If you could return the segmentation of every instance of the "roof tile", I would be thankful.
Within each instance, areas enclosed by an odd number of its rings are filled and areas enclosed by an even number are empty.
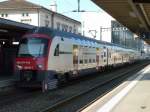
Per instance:
[[[0,2],[0,10],[5,9],[21,9],[26,8],[24,9],[29,8],[41,8],[41,6],[36,4],[34,4],[30,2],[23,0],[10,0],[6,1]]]

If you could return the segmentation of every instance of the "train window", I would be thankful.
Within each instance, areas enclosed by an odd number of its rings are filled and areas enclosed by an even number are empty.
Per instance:
[[[57,45],[54,52],[54,56],[59,56],[59,44],[57,44]]]
[[[83,64],[83,60],[79,60],[81,61],[78,63]]]
[[[88,62],[86,58],[84,61],[86,65],[87,61]]]
[[[104,52],[104,57],[106,57],[106,52]]]
[[[65,38],[61,37],[61,41],[64,41],[64,39]]]
[[[111,58],[111,53],[109,53],[109,57]]]
[[[93,59],[93,63],[95,63],[95,59]]]
[[[89,59],[89,63],[93,62],[91,61],[93,60]]]

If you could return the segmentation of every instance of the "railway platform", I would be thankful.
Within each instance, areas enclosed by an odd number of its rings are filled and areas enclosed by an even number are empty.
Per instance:
[[[3,76],[1,77],[0,78],[0,91],[5,88],[8,87],[12,86],[14,84],[14,80],[13,76]]]
[[[113,90],[104,96],[100,98],[96,99],[96,101],[91,104],[83,110],[81,111],[84,112],[149,112],[150,110],[150,73],[150,64],[143,69],[137,73],[132,77],[130,77],[127,81],[123,83],[119,86],[117,87]]]

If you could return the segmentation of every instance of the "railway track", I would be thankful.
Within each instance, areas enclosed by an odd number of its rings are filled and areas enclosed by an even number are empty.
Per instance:
[[[147,63],[143,62],[145,63],[141,63],[132,65],[133,69],[128,71],[126,70],[132,67],[129,66],[123,67],[118,70],[112,71],[110,72],[112,73],[97,73],[96,75],[88,77],[84,77],[79,80],[72,81],[71,83],[65,84],[68,86],[64,86],[55,90],[54,90],[44,93],[38,91],[36,92],[28,92],[19,96],[19,93],[16,94],[16,97],[13,98],[8,100],[1,100],[1,95],[0,98],[0,112],[5,112],[9,111],[14,112],[52,112],[57,110],[57,109],[62,107],[66,105],[83,96],[90,93],[90,92],[94,91],[100,87],[101,86],[103,86],[110,82],[110,83],[114,81],[114,79],[121,77],[126,74],[126,75],[130,72],[136,71],[136,68],[138,71],[138,67],[140,70],[140,67],[146,66]],[[109,91],[111,90],[109,89],[108,88],[107,92]],[[102,74],[101,76],[98,74]],[[106,92],[102,92],[105,94]],[[60,111],[61,110],[57,111],[60,112]]]
[[[0,95],[0,104],[1,106],[6,105],[10,103],[12,103],[18,100],[28,98],[33,96],[34,95],[40,94],[42,92],[38,90],[35,91],[33,90],[24,89],[26,90],[16,90],[20,88],[18,88],[16,89],[15,89],[11,91],[7,91],[7,93],[5,92],[4,94],[3,91]]]
[[[97,89],[102,87],[102,86],[106,84],[107,86],[107,83],[111,83],[112,81],[117,80],[121,77],[121,79],[123,79],[121,82],[130,76],[128,74],[132,72],[133,73],[134,73],[138,72],[140,68],[144,68],[142,67],[146,65],[145,64],[143,65],[139,65],[136,67],[122,73],[120,73],[120,74],[110,78],[111,79],[106,80],[103,82],[96,85],[91,88],[90,88],[87,90],[81,92],[75,95],[69,97],[65,99],[50,106],[45,109],[39,111],[42,112],[54,112],[54,111],[56,112],[60,110],[60,111],[63,109],[59,109],[63,106],[64,108],[64,105],[68,104],[74,100],[79,99],[79,98],[88,94],[89,94]],[[79,112],[88,106],[93,102],[97,100],[93,100],[93,101],[89,103],[85,106],[82,108],[78,110],[77,111]],[[101,95],[99,95],[101,96],[97,98],[99,98],[103,96],[112,90],[108,90]],[[114,88],[119,85],[117,84],[114,86]]]

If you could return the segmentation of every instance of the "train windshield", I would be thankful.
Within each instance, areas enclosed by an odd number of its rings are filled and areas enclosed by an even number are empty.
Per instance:
[[[42,38],[37,38],[31,37],[33,38],[25,38],[21,40],[18,54],[18,57],[35,57],[46,56],[47,52],[48,44],[48,39]]]

